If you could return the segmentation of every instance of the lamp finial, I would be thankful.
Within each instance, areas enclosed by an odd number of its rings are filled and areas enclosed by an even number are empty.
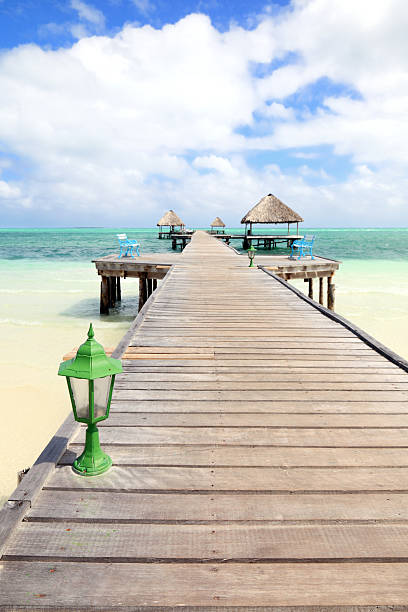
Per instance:
[[[88,334],[88,339],[90,339],[94,338],[94,332],[92,323],[91,322],[89,327]]]

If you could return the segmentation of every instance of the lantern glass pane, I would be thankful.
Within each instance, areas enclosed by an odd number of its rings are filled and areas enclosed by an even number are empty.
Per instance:
[[[107,411],[109,395],[110,388],[111,384],[112,376],[106,376],[108,377],[99,378],[94,380],[94,418],[98,418],[105,415]]]
[[[75,403],[77,416],[79,418],[89,418],[89,381],[86,379],[81,379],[70,377],[70,382],[73,395]]]

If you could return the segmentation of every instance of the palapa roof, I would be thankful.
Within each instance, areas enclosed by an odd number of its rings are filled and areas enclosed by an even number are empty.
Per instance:
[[[157,224],[157,226],[183,226],[185,225],[182,221],[174,211],[170,209],[169,211],[164,214]]]
[[[225,223],[221,220],[221,218],[217,216],[211,224],[211,227],[225,227]]]
[[[241,223],[257,223],[274,224],[283,223],[304,222],[303,218],[282,202],[277,197],[272,194],[267,194],[242,218]]]

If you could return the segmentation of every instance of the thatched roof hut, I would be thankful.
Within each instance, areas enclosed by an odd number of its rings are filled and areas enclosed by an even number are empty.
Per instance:
[[[172,228],[177,227],[184,227],[185,225],[183,222],[174,211],[170,209],[169,211],[164,214],[162,218],[158,221],[157,226],[161,227],[160,228],[164,226],[168,226]]]
[[[162,218],[158,221],[157,226],[159,227],[159,231],[158,235],[159,239],[164,238],[170,238],[173,233],[180,233],[184,231],[185,225],[184,223],[173,210],[170,210],[165,213]],[[168,230],[163,231],[163,227],[168,227]],[[180,228],[176,230],[175,228]]]
[[[248,225],[250,225],[250,231],[252,231],[252,223],[271,224],[288,223],[288,234],[289,232],[289,224],[303,222],[303,218],[271,193],[265,196],[242,218],[241,223]]]
[[[217,216],[211,224],[211,227],[220,227],[225,228],[225,224],[221,219],[221,218]]]

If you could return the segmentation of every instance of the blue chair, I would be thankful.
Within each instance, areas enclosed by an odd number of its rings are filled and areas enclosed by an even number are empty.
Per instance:
[[[137,256],[140,256],[140,247],[139,243],[135,240],[128,239],[126,234],[116,234],[119,242],[120,248],[119,258],[121,258],[123,254],[125,257],[129,255],[134,257],[133,249],[135,249]]]
[[[312,260],[314,260],[313,253],[313,246],[315,239],[315,235],[306,235],[299,241],[292,242],[291,253],[290,259],[294,259],[294,249],[298,249],[298,255],[297,259],[299,259],[307,254],[310,254]]]

